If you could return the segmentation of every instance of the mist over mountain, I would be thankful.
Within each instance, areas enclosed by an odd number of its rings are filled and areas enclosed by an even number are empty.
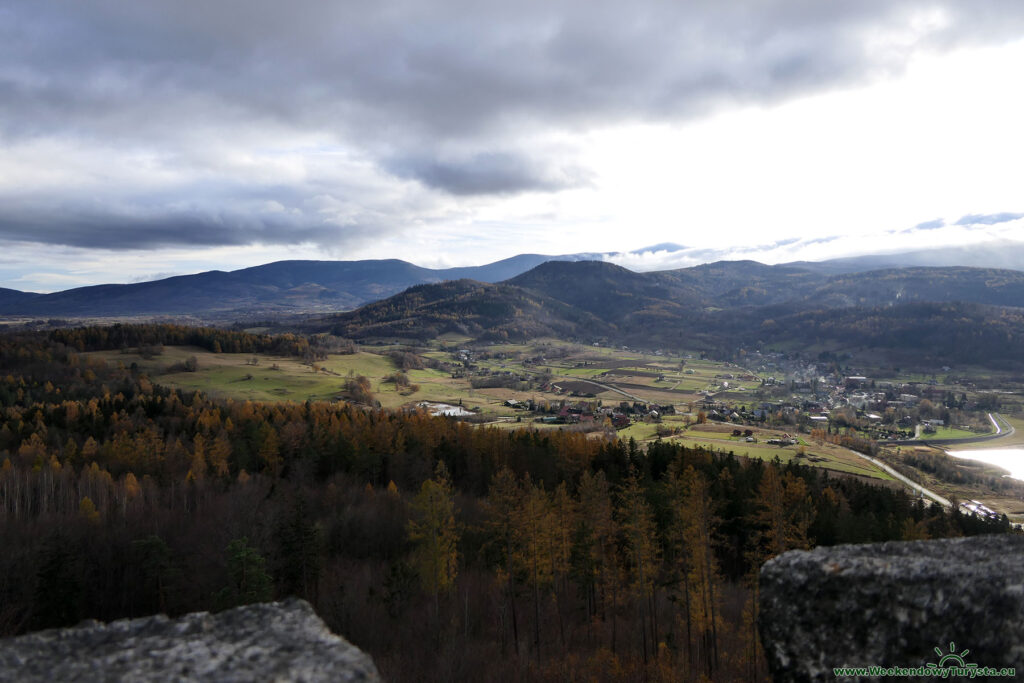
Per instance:
[[[1024,265],[1024,243],[1006,240],[995,240],[989,242],[960,246],[928,248],[894,253],[866,255],[832,259],[824,261],[798,261],[785,264],[790,266],[827,274],[840,274],[861,272],[869,270],[915,266],[924,267],[945,267],[956,266],[1020,270]]]

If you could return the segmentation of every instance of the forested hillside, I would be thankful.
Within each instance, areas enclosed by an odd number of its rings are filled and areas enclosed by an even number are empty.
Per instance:
[[[0,288],[0,314],[16,316],[67,317],[162,315],[193,316],[221,321],[240,317],[248,319],[350,310],[400,293],[410,287],[466,280],[506,284],[577,307],[616,327],[628,325],[630,316],[650,309],[678,315],[701,309],[784,305],[824,307],[876,306],[915,302],[964,302],[1005,306],[1024,306],[1024,273],[1018,270],[958,267],[889,267],[879,270],[856,269],[833,274],[827,263],[807,263],[767,265],[753,261],[723,261],[664,271],[634,272],[600,259],[602,254],[577,254],[558,256],[523,254],[486,265],[433,270],[398,260],[332,261],[282,261],[229,272],[213,271],[131,284],[104,284],[39,295]]]
[[[523,254],[481,266],[435,269],[424,268],[398,259],[343,261],[294,260],[277,262],[226,272],[217,270],[129,284],[108,284],[76,288],[48,294],[34,294],[0,288],[0,314],[14,315],[51,316],[210,315],[251,315],[256,311],[267,315],[350,309],[394,294],[414,285],[466,278],[492,282],[504,280],[551,259],[578,259],[589,255],[546,256],[534,254]]]
[[[503,431],[423,414],[374,411],[342,403],[263,403],[223,401],[163,389],[145,375],[83,355],[90,333],[0,337],[0,579],[0,635],[96,619],[213,609],[294,594],[310,600],[329,625],[368,651],[390,680],[677,680],[705,676],[717,682],[766,678],[754,631],[756,571],[762,561],[786,549],[821,544],[948,536],[1007,530],[1007,521],[984,521],[910,499],[902,492],[799,466],[785,466],[661,443],[642,450],[633,442],[589,438],[575,431]]]
[[[548,336],[564,337],[585,334],[604,334],[609,331],[608,324],[587,311],[575,308],[549,296],[538,294],[507,284],[490,284],[468,280],[458,280],[439,284],[416,286],[386,300],[369,304],[353,312],[313,323],[311,329],[318,331],[323,324],[335,335],[354,339],[398,337],[427,341],[446,333],[453,333],[494,340],[522,340]]]
[[[746,262],[723,263],[658,273],[636,273],[606,262],[549,262],[497,286],[464,281],[420,286],[354,311],[309,321],[306,331],[329,331],[349,338],[422,341],[450,331],[483,340],[523,340],[549,335],[590,343],[596,341],[653,349],[700,350],[722,356],[741,348],[779,347],[787,350],[840,351],[871,349],[932,364],[980,363],[1010,366],[1023,362],[1018,349],[1024,341],[1024,273],[967,268],[887,270],[828,278],[797,269]]]

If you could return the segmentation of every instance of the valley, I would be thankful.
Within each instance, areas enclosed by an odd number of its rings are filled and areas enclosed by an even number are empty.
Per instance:
[[[1018,444],[1024,423],[1024,308],[1013,305],[1022,274],[965,268],[824,274],[809,269],[723,262],[674,272],[637,273],[603,262],[548,262],[496,284],[467,279],[421,283],[345,312],[327,297],[286,310],[257,303],[236,316],[230,288],[214,316],[206,303],[216,290],[184,290],[180,311],[195,303],[193,314],[109,315],[56,318],[11,317],[0,339],[0,533],[10,552],[0,559],[0,576],[36,576],[34,581],[1,582],[0,634],[156,610],[177,614],[299,594],[335,629],[349,629],[395,679],[448,679],[432,637],[439,634],[474,654],[466,671],[490,671],[499,660],[513,679],[564,680],[565,670],[534,668],[543,655],[557,668],[577,657],[597,673],[608,655],[634,679],[649,668],[652,642],[679,640],[680,648],[658,650],[663,665],[684,669],[721,646],[715,680],[737,680],[764,665],[748,615],[757,604],[753,578],[765,560],[789,548],[1009,532],[1024,520],[1024,484],[994,467],[945,455],[942,440],[992,437],[994,419],[1007,434],[984,445]],[[699,591],[721,612],[715,620],[684,602]],[[640,591],[638,549],[655,575]],[[685,568],[695,559],[712,570],[701,578]]]
[[[991,509],[1024,521],[1024,485],[1004,479],[996,468],[950,458],[928,441],[990,435],[985,408],[1020,416],[1024,405],[1014,374],[975,368],[929,372],[871,368],[871,377],[851,373],[870,372],[827,354],[813,363],[776,352],[744,354],[748,365],[708,359],[692,353],[680,355],[544,339],[522,344],[486,342],[449,334],[422,346],[377,344],[359,347],[352,353],[326,355],[315,362],[287,355],[214,353],[199,347],[165,346],[160,355],[143,357],[137,349],[88,352],[87,357],[141,372],[162,385],[232,400],[287,402],[355,400],[350,390],[355,378],[365,378],[364,403],[385,409],[440,411],[439,406],[453,406],[468,422],[508,429],[565,430],[646,444],[663,442],[753,458],[802,464],[898,485],[893,477],[856,452],[872,454],[945,498],[984,500]],[[1020,440],[1019,433],[984,443],[981,447],[1006,447]],[[878,439],[904,439],[902,444],[876,444]],[[188,359],[194,359],[194,370],[180,371]]]
[[[1020,614],[1013,553],[1024,540],[1024,214],[1020,180],[1024,3],[587,2],[1,3],[0,151],[0,682],[126,678],[230,679],[234,670],[278,680],[437,681],[447,683],[719,683],[836,679],[964,664],[972,673],[1024,671]]]

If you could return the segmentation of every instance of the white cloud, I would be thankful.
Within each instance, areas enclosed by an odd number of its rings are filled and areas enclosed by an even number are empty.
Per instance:
[[[0,240],[13,244],[1,284],[91,283],[127,256],[132,277],[201,265],[226,268],[297,252],[336,258],[399,257],[423,264],[466,265],[526,252],[616,251],[666,241],[769,260],[797,253],[836,256],[840,249],[889,248],[899,231],[940,216],[949,224],[966,215],[1022,211],[1019,195],[1024,43],[1012,43],[1024,26],[1024,5],[1000,0],[730,3],[485,2],[375,5],[253,2],[208,4],[95,2],[19,3],[0,0],[0,223]]]

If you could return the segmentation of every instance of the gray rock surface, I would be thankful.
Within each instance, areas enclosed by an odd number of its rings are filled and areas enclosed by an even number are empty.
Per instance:
[[[1013,667],[1024,678],[1024,535],[991,535],[957,539],[839,546],[787,552],[763,565],[760,578],[761,594],[760,633],[773,677],[781,681],[834,681],[833,666],[890,666],[917,667],[940,663],[942,656],[950,653],[952,643],[965,662],[993,668]]]
[[[343,639],[331,633],[306,601],[291,599],[282,602],[250,605],[215,614],[193,613],[174,620],[161,615],[102,624],[93,621],[73,628],[46,630],[14,638],[0,639],[0,682],[69,681],[199,681],[237,682],[262,681],[334,682],[379,681],[378,673],[370,657]]]

